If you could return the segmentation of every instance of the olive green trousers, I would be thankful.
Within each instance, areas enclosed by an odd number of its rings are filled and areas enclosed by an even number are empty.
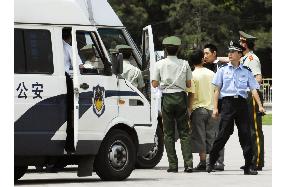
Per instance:
[[[169,168],[178,168],[178,159],[176,154],[175,143],[175,125],[177,125],[177,128],[180,139],[182,153],[184,161],[184,167],[193,167],[193,161],[192,150],[190,141],[189,126],[189,121],[187,106],[187,96],[185,92],[179,92],[177,93],[164,93],[162,97],[162,117],[163,121],[164,139],[169,165]]]

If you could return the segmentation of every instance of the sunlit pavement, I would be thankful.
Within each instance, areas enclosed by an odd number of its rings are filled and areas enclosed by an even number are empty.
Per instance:
[[[60,187],[67,186],[65,187],[80,186],[111,186],[109,187],[126,186],[132,187],[141,186],[160,187],[173,186],[202,187],[229,187],[233,186],[244,187],[248,186],[251,187],[268,187],[272,185],[272,126],[265,126],[263,128],[265,139],[265,166],[262,171],[260,171],[258,176],[251,176],[243,175],[243,171],[238,168],[244,164],[244,161],[241,148],[240,147],[237,134],[237,130],[236,127],[234,133],[229,140],[226,146],[225,153],[225,171],[214,172],[209,174],[205,172],[183,173],[183,161],[181,153],[179,141],[176,144],[176,148],[179,160],[179,173],[167,173],[166,170],[168,165],[166,155],[165,153],[160,163],[153,169],[135,169],[127,180],[118,182],[109,182],[101,181],[94,172],[92,177],[81,178],[77,177],[76,172],[71,168],[69,168],[64,171],[57,173],[36,173],[32,171],[28,172],[19,182],[14,185],[19,186],[31,186],[35,187],[44,186]],[[198,154],[194,154],[194,166],[198,165],[199,159]]]

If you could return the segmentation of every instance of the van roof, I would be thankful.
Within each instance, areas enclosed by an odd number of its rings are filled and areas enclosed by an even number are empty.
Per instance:
[[[57,24],[80,25],[94,25],[117,26],[124,26],[110,5],[106,0],[15,0],[14,3],[14,22],[23,23],[51,24]]]

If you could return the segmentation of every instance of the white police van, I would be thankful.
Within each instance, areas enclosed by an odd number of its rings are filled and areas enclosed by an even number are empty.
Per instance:
[[[130,175],[136,164],[146,168],[152,159],[144,156],[158,152],[156,150],[148,152],[154,145],[154,137],[158,123],[155,97],[151,97],[151,104],[140,91],[120,76],[122,69],[122,60],[120,54],[110,53],[115,44],[129,44],[135,49],[133,55],[133,63],[138,67],[142,68],[141,56],[137,48],[115,13],[106,1],[94,0],[14,0],[14,7],[15,11],[14,26],[14,101],[15,108],[14,115],[14,174],[16,180],[22,177],[29,166],[39,166],[58,163],[65,164],[78,164],[78,177],[91,175],[94,169],[102,180],[123,180]],[[75,150],[70,153],[65,150],[67,131],[67,90],[64,62],[62,31],[67,28],[72,30],[72,47],[74,98],[72,138]],[[91,67],[79,69],[76,54],[80,56],[84,64],[91,64]],[[144,43],[144,48],[149,47],[153,49],[151,42]],[[137,101],[137,105],[129,105],[131,100]],[[146,27],[143,34],[149,36],[148,32]],[[151,51],[150,62],[154,58]],[[150,52],[144,52],[145,57]]]

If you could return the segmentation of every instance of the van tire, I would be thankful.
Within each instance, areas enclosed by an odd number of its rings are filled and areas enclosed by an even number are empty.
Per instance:
[[[23,177],[26,172],[28,168],[28,166],[15,166],[14,169],[14,181],[16,181],[22,177]]]
[[[102,180],[107,181],[118,181],[126,179],[130,175],[133,170],[135,166],[136,156],[136,151],[134,143],[129,134],[124,131],[117,129],[115,129],[110,132],[104,140],[101,145],[97,156],[95,160],[94,167],[97,174]]]
[[[137,159],[136,164],[136,168],[143,169],[149,169],[155,167],[160,161],[163,155],[164,149],[164,137],[163,132],[160,126],[158,125],[156,130],[155,141],[155,146],[151,149],[147,155],[143,156],[138,156]]]

